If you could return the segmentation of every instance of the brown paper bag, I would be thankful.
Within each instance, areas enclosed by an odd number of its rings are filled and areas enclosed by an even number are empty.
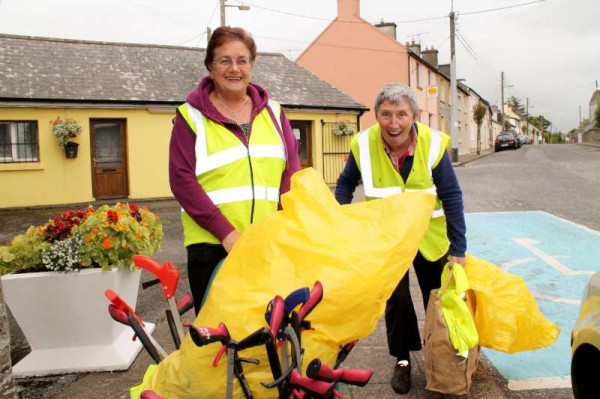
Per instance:
[[[472,378],[479,361],[479,345],[469,350],[467,359],[457,354],[451,343],[445,321],[442,314],[441,303],[441,296],[438,296],[440,290],[432,290],[430,295],[425,319],[424,332],[424,366],[427,383],[426,388],[427,390],[449,394],[459,395],[468,394],[471,386]],[[467,303],[472,314],[474,314],[475,304],[475,296],[471,289],[466,292]]]

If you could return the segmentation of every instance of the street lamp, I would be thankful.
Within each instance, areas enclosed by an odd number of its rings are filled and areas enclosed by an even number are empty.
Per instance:
[[[234,7],[240,9],[238,10],[247,11],[251,8],[247,5],[241,4],[243,5],[229,5],[225,4],[227,0],[220,0],[220,26],[223,27],[225,26],[225,8],[228,7]]]

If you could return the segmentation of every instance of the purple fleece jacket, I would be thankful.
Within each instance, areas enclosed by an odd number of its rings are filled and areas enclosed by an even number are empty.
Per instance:
[[[209,231],[221,241],[235,228],[213,203],[197,180],[195,146],[196,135],[192,131],[182,116],[178,112],[175,118],[170,142],[169,169],[170,187],[175,197],[182,207],[193,219],[196,223]],[[204,116],[224,126],[246,146],[248,145],[242,131],[237,125],[227,122],[227,118],[218,112],[210,100],[209,95],[214,89],[213,81],[208,77],[204,77],[200,82],[198,87],[188,95],[187,102],[197,109],[201,111]],[[286,149],[287,158],[285,170],[283,174],[280,189],[281,194],[289,191],[291,175],[300,169],[300,164],[297,149],[297,143],[288,120],[282,108],[280,121],[282,129],[280,133]],[[251,127],[255,117],[265,108],[268,102],[268,94],[263,88],[250,82],[247,92],[253,103],[251,115],[249,136],[251,132]]]

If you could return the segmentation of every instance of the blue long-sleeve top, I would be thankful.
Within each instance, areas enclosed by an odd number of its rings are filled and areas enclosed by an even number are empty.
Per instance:
[[[444,152],[442,159],[432,171],[433,181],[436,187],[438,197],[441,201],[446,218],[447,233],[450,244],[449,252],[450,256],[464,257],[466,250],[466,228],[462,195],[462,191],[460,187],[451,161],[448,153]],[[335,198],[341,204],[347,204],[352,202],[354,192],[361,179],[361,173],[351,150],[347,162],[337,181],[335,192]],[[402,165],[401,176],[405,183],[412,169],[414,156],[407,156]]]

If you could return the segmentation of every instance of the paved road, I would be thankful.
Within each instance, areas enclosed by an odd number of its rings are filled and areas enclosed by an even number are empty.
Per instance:
[[[533,145],[514,151],[492,154],[456,169],[465,195],[466,212],[486,212],[528,210],[542,210],[600,231],[600,204],[591,202],[589,198],[600,198],[600,148],[572,145]],[[128,371],[30,379],[18,381],[22,398],[127,398],[127,388],[138,383],[151,359],[143,352]],[[366,388],[346,389],[343,394],[347,398],[398,398],[388,385],[394,360],[387,354],[384,325],[380,322],[373,334],[359,343],[346,362],[347,367],[373,367],[376,372]],[[571,389],[510,391],[506,382],[484,356],[475,378],[471,398],[572,398]],[[179,221],[179,207],[173,201],[149,202],[152,210],[160,214],[165,224],[165,239],[162,252],[155,257],[160,261],[170,259],[183,271],[180,294],[187,289],[184,252]],[[4,242],[12,236],[21,232],[32,223],[43,223],[55,210],[0,211],[0,242]],[[158,323],[155,335],[160,342],[168,342],[168,334],[161,307],[155,306],[164,302],[158,289],[149,289],[140,293],[137,311],[144,319]],[[424,390],[425,383],[421,355],[414,356],[413,388],[406,398],[432,398],[445,397]],[[10,324],[13,341],[13,362],[23,357],[28,350],[14,322]],[[422,304],[418,304],[420,317],[423,318]]]

